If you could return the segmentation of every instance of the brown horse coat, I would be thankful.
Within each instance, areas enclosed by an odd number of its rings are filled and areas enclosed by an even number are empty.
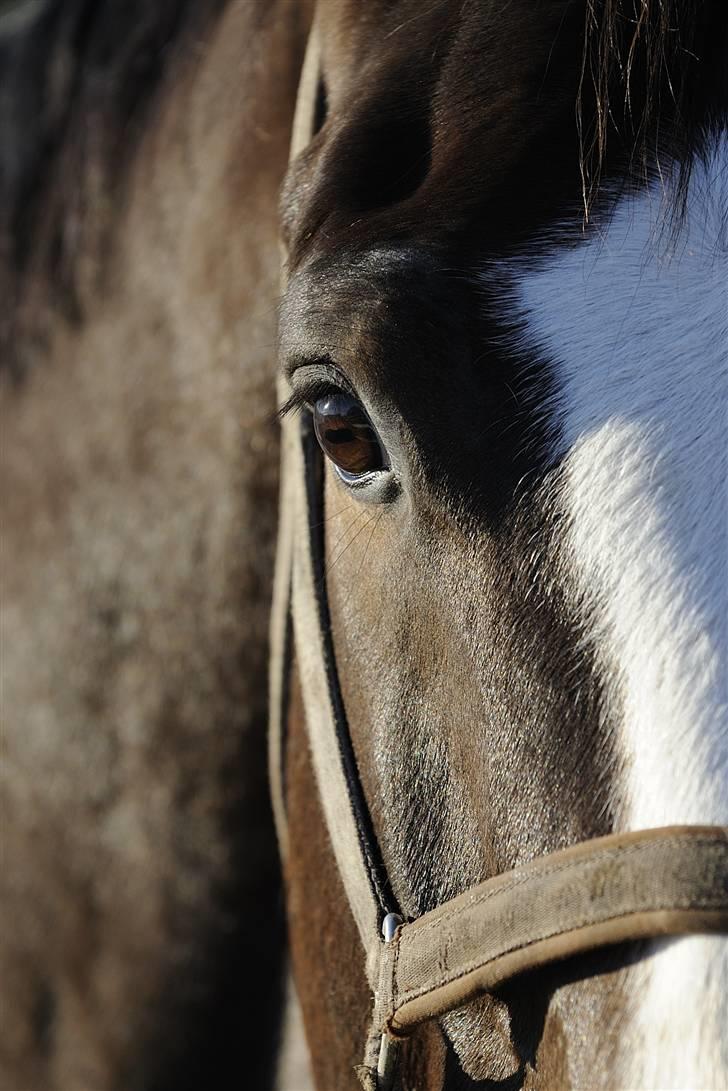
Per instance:
[[[52,5],[38,23],[2,43],[4,224],[2,256],[2,597],[3,875],[0,977],[3,1004],[0,1085],[22,1091],[97,1091],[263,1085],[269,1079],[280,995],[281,920],[276,858],[265,784],[266,650],[277,478],[277,435],[273,381],[279,265],[276,212],[307,19],[304,5],[267,1],[220,5]],[[254,1001],[246,984],[258,979]]]

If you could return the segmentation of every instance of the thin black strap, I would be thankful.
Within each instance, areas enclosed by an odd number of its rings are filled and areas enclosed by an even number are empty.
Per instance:
[[[310,550],[312,559],[317,610],[329,693],[334,716],[338,747],[358,834],[362,855],[366,863],[373,894],[379,907],[380,923],[387,914],[400,912],[391,887],[362,787],[341,692],[334,650],[326,584],[325,561],[323,466],[321,452],[315,437],[310,414],[305,412],[301,418],[301,440],[304,457]]]

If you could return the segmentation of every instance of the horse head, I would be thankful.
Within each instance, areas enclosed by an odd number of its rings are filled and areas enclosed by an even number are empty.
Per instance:
[[[291,165],[281,204],[288,277],[281,318],[281,366],[288,392],[286,414],[300,413],[323,453],[318,514],[327,632],[355,762],[387,882],[404,918],[414,919],[482,881],[546,854],[602,835],[680,823],[728,824],[728,733],[726,729],[725,369],[726,353],[726,97],[718,71],[726,20],[705,9],[702,22],[643,3],[613,10],[590,4],[428,5],[342,0],[317,11],[317,98],[310,138]],[[702,936],[616,945],[529,971],[412,1035],[399,1072],[403,1087],[723,1086],[728,1078],[725,938]],[[293,957],[316,1073],[322,1087],[345,1087],[366,1032],[370,1000],[361,953],[322,817],[302,726],[310,681],[298,646],[287,708],[286,799],[290,841],[287,874]]]

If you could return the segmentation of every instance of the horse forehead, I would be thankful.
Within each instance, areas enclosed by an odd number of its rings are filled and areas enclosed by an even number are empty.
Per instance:
[[[552,0],[535,8],[529,0],[511,0],[510,4],[464,4],[459,0],[440,0],[424,5],[418,0],[378,0],[341,0],[319,6],[317,23],[322,43],[323,66],[327,71],[327,83],[336,95],[338,88],[364,90],[374,73],[381,75],[397,69],[400,91],[416,86],[428,90],[432,79],[442,74],[444,90],[449,94],[477,92],[484,86],[515,84],[532,62],[537,64],[539,49],[544,42],[549,52],[555,44],[555,32],[569,34],[563,18],[574,5],[565,0]],[[584,27],[580,20],[576,24],[581,35]]]
[[[497,249],[551,218],[567,193],[578,204],[580,189],[573,115],[578,86],[581,33],[580,6],[556,2],[534,8],[523,0],[515,0],[496,16],[490,6],[441,3],[422,8],[409,3],[368,5],[354,17],[352,4],[323,5],[319,27],[322,46],[322,79],[327,101],[327,120],[306,151],[293,163],[284,191],[282,220],[294,265],[312,251],[334,254],[347,246],[373,246],[405,241],[425,247],[467,249],[472,242]],[[544,155],[544,140],[552,147],[552,133],[571,144],[569,155]]]
[[[347,360],[355,372],[363,369],[372,379],[390,357],[395,356],[401,364],[405,357],[426,350],[430,356],[448,354],[458,339],[454,311],[462,314],[467,306],[461,278],[451,279],[427,251],[411,247],[372,246],[346,250],[332,262],[325,257],[309,262],[291,277],[282,305],[280,326],[282,356]],[[429,320],[436,312],[441,318],[437,327]],[[390,380],[395,377],[388,368],[385,376]]]

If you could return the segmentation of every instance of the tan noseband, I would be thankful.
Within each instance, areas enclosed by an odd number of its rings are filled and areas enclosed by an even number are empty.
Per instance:
[[[671,827],[618,834],[591,840],[545,856],[479,884],[415,920],[403,922],[390,889],[360,785],[339,688],[330,630],[323,559],[321,466],[309,421],[288,417],[283,426],[279,534],[271,634],[270,774],[272,797],[282,855],[288,850],[281,772],[287,683],[294,643],[314,770],[327,826],[342,879],[363,946],[367,975],[374,994],[372,1023],[359,1076],[368,1091],[383,1091],[393,1083],[398,1040],[424,1021],[442,1015],[524,971],[616,942],[687,933],[728,932],[728,827]],[[317,36],[311,32],[299,90],[292,145],[293,156],[310,141],[319,74]]]

